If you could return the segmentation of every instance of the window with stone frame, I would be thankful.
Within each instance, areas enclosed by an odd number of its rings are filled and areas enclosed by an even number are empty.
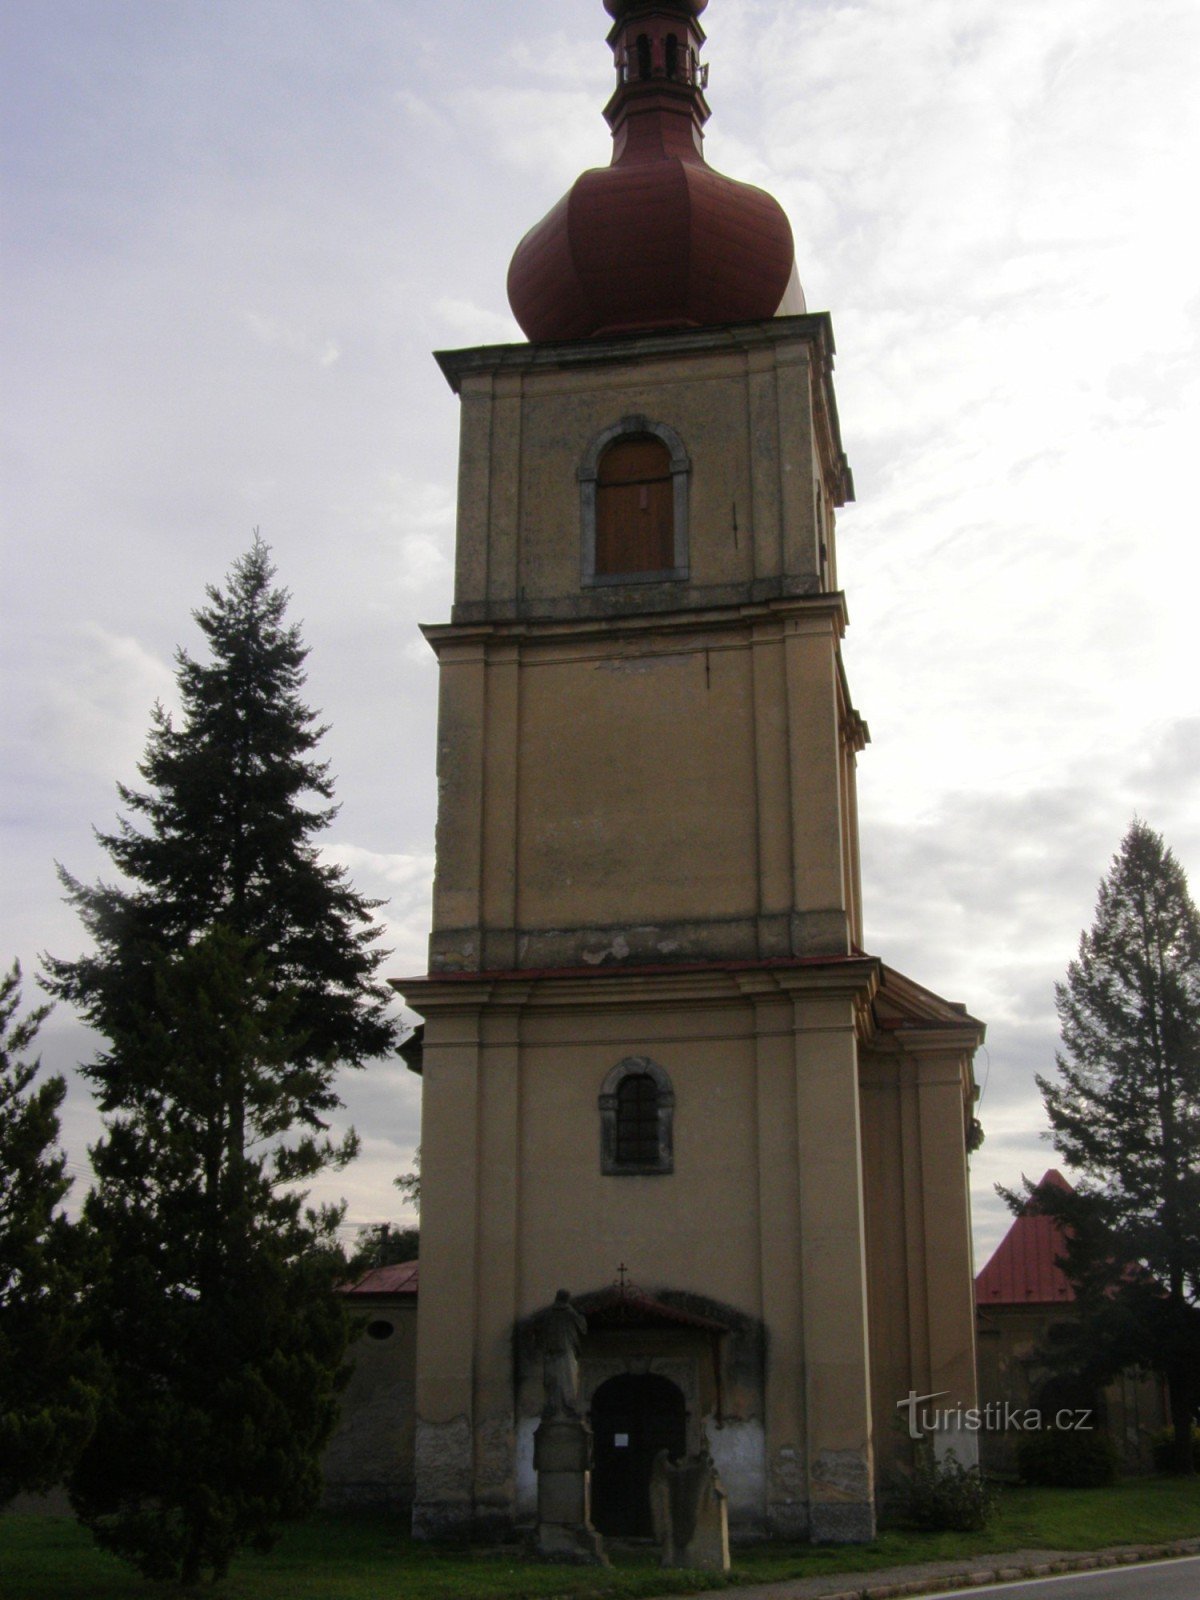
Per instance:
[[[601,1125],[601,1170],[606,1175],[643,1175],[670,1174],[673,1170],[673,1122],[674,1096],[669,1077],[661,1066],[645,1057],[629,1057],[618,1063],[606,1077],[599,1098]]]

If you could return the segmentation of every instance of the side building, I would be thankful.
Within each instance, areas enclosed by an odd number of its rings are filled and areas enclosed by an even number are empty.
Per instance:
[[[981,1466],[995,1477],[1016,1477],[1019,1444],[1028,1427],[1051,1428],[1062,1413],[1087,1414],[1086,1429],[1099,1429],[1109,1437],[1121,1472],[1136,1473],[1152,1470],[1154,1438],[1168,1427],[1169,1417],[1162,1380],[1132,1371],[1122,1373],[1101,1389],[1060,1376],[1047,1359],[1057,1336],[1071,1327],[1078,1315],[1074,1289],[1057,1262],[1065,1250],[1056,1219],[1022,1210],[976,1279],[977,1331],[980,1405],[992,1405],[994,1417],[1018,1417],[1022,1424],[987,1429],[981,1436]],[[1056,1169],[1045,1172],[1038,1186],[1071,1187]]]
[[[415,1372],[419,1267],[416,1260],[369,1270],[342,1290],[352,1321],[353,1335],[348,1355],[349,1376],[340,1396],[338,1423],[322,1454],[323,1506],[332,1509],[411,1506],[414,1496]]]

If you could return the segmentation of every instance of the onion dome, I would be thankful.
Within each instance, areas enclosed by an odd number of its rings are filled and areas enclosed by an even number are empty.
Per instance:
[[[612,164],[582,173],[566,196],[520,241],[508,271],[508,298],[517,321],[532,342],[757,320],[805,308],[794,274],[794,247],[788,219],[772,195],[713,171],[703,157],[703,127],[710,113],[704,94],[709,70],[698,60],[705,36],[698,19],[708,0],[605,0],[605,9],[615,19],[607,39],[615,58],[618,85],[604,113],[614,135]]]

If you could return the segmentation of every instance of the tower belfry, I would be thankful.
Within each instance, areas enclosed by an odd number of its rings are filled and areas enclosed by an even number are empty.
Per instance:
[[[519,1522],[532,1508],[531,1441],[541,1400],[527,1322],[566,1283],[589,1319],[580,1373],[596,1436],[596,1504],[615,1525],[637,1519],[616,1486],[640,1481],[654,1437],[712,1449],[738,1526],[853,1540],[872,1536],[877,1457],[890,1456],[893,1407],[911,1388],[975,1397],[966,1142],[980,1024],[864,953],[854,771],[868,731],[851,702],[840,651],[847,610],[837,582],[835,513],[854,493],[835,408],[831,321],[803,309],[788,221],[771,196],[714,172],[704,161],[703,0],[606,0],[618,84],[605,113],[614,135],[612,165],[585,174],[515,250],[509,296],[529,343],[439,354],[462,410],[455,596],[451,620],[424,630],[440,662],[437,865],[429,975],[401,986],[425,1020],[416,1528],[427,1532]],[[613,1261],[647,1292],[613,1307]]]

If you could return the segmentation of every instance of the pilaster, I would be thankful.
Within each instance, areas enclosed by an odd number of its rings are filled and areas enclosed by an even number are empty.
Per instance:
[[[799,1213],[797,1084],[791,1035],[792,1005],[768,979],[761,982],[766,992],[755,997],[757,1156],[761,1315],[776,1351],[792,1353],[773,1363],[765,1400],[766,1521],[770,1531],[781,1538],[806,1537],[809,1527],[808,1488],[805,1471],[806,1456],[803,1277],[797,1220]],[[745,978],[742,991],[756,986]]]
[[[873,1458],[856,1024],[856,995],[796,994],[795,999],[795,1058],[800,1181],[807,1467],[811,1536],[817,1541],[868,1542],[875,1533]]]
[[[416,1489],[413,1516],[414,1533],[427,1538],[469,1530],[474,1518],[475,1478],[474,1446],[476,1341],[479,1310],[478,1254],[479,1124],[481,1011],[486,990],[456,996],[458,1003],[428,1021],[424,1047],[423,1144],[434,1157],[423,1170],[422,1261],[418,1316],[416,1407]]]
[[[931,1391],[947,1391],[946,1407],[976,1404],[975,1313],[965,1129],[964,1068],[960,1049],[923,1052],[918,1061],[917,1083],[927,1302],[937,1313],[929,1317],[929,1380]]]

